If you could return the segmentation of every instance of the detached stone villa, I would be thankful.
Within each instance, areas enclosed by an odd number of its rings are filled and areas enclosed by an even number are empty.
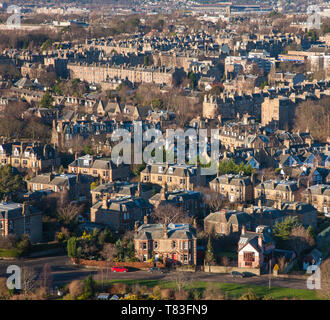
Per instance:
[[[146,261],[154,257],[156,261],[161,259],[165,262],[175,263],[179,262],[183,264],[196,265],[197,261],[197,237],[195,228],[188,224],[172,224],[174,223],[166,224],[148,224],[146,220],[145,223],[139,227],[135,226],[135,234],[134,241],[136,256],[140,261]]]
[[[31,242],[35,243],[42,240],[42,215],[40,211],[35,208],[24,203],[23,204],[11,202],[0,202],[0,236],[5,237],[10,235],[14,235],[20,237],[25,234],[30,237]]]

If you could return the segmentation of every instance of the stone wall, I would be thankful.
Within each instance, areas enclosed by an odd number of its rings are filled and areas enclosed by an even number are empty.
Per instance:
[[[216,266],[204,266],[204,272],[217,273],[230,273],[234,271],[237,272],[241,273],[244,272],[255,274],[255,275],[260,276],[260,268],[244,268],[234,267]]]

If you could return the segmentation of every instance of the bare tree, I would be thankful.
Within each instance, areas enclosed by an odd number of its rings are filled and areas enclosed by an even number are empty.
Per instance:
[[[171,280],[175,282],[176,286],[178,291],[181,292],[186,285],[188,284],[191,279],[190,274],[189,277],[186,273],[179,271],[181,272],[176,272],[172,275]]]
[[[313,238],[306,229],[302,226],[298,226],[298,227],[293,228],[290,235],[290,246],[296,253],[298,257],[302,252],[311,247],[315,244],[315,242]]]
[[[48,293],[52,285],[53,278],[51,272],[51,267],[48,262],[43,267],[41,275],[39,279],[40,285],[40,287],[45,289],[46,293]]]
[[[211,212],[215,212],[218,211],[224,207],[226,203],[227,202],[223,200],[220,194],[213,190],[209,188],[203,187],[197,187],[196,190],[197,191],[201,192],[203,197],[203,202],[210,208]]]
[[[82,211],[82,205],[78,205],[73,203],[69,203],[69,204],[62,206],[57,209],[57,215],[59,219],[60,220],[65,224],[67,225],[74,221]]]
[[[21,277],[21,285],[23,292],[23,293],[26,297],[27,295],[31,294],[36,287],[37,279],[36,281],[37,276],[36,272],[33,268],[29,267],[24,267],[22,268]]]
[[[321,264],[320,268],[321,280],[321,284],[320,295],[321,297],[329,300],[330,298],[330,258],[328,258]]]
[[[107,244],[104,244],[102,252],[101,250],[101,255],[106,261],[113,262],[114,256],[116,256],[117,252],[117,250],[114,244],[110,243],[106,243]]]
[[[164,224],[165,222],[170,223],[192,223],[193,218],[187,216],[181,207],[179,207],[169,204],[165,204],[163,205],[159,205],[154,211],[151,215],[152,218],[154,222]]]

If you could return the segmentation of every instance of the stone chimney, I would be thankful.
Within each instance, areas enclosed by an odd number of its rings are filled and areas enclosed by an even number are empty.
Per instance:
[[[165,218],[165,221],[163,225],[163,238],[166,239],[168,238],[168,235],[167,230],[168,232],[167,227],[167,218]]]
[[[103,196],[102,204],[102,208],[104,209],[108,209],[108,196],[106,195]]]
[[[138,229],[139,225],[138,221],[135,221],[134,226],[134,231],[137,235],[138,232]]]
[[[261,207],[262,206],[262,202],[260,198],[258,201],[258,207]]]
[[[195,218],[193,221],[193,226],[196,230],[197,228],[197,222]]]
[[[244,225],[242,226],[241,235],[245,235],[246,233],[246,229]]]

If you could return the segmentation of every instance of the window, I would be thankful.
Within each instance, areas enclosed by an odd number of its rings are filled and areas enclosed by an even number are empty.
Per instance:
[[[176,247],[176,241],[172,241],[172,248],[175,249]]]
[[[172,182],[172,177],[168,177],[168,182]]]
[[[254,262],[255,260],[254,256],[254,252],[244,252],[244,261],[250,262]]]
[[[147,243],[145,242],[143,242],[143,250],[146,250],[147,248]]]
[[[97,175],[97,170],[93,170],[93,174],[96,175]]]
[[[154,243],[154,248],[157,249],[158,247],[158,242],[156,240]]]
[[[162,181],[162,176],[158,176],[158,181]]]
[[[0,230],[4,229],[4,225],[2,221],[0,221]]]
[[[184,257],[184,262],[187,263],[188,261],[188,255],[185,254]]]
[[[183,242],[183,250],[188,250],[188,242],[184,241],[186,242]]]

